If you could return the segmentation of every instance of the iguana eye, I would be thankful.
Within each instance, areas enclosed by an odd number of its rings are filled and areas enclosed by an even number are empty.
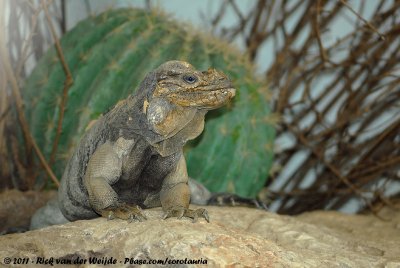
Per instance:
[[[183,78],[183,80],[188,83],[191,84],[195,83],[198,79],[196,76],[187,74],[188,75],[184,75]]]

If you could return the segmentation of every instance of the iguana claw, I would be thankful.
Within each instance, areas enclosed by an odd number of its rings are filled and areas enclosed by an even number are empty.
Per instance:
[[[197,221],[199,217],[203,218],[208,222],[209,222],[209,218],[207,210],[203,208],[201,208],[194,210],[182,207],[172,207],[166,211],[162,219],[166,219],[172,217],[176,217],[180,220],[183,216],[186,217],[193,219],[193,224]]]
[[[147,220],[139,206],[132,206],[124,204],[122,204],[115,208],[105,209],[101,211],[101,215],[109,220],[111,220],[117,218],[125,220],[128,220],[128,222],[131,222],[135,220],[142,221]]]

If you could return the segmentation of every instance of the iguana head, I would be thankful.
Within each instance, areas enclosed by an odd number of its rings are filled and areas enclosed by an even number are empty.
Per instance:
[[[223,73],[211,68],[206,71],[198,71],[189,63],[181,61],[169,61],[159,66],[155,71],[157,78],[157,84],[152,97],[161,97],[176,105],[183,107],[189,107],[208,110],[215,109],[222,106],[235,96],[235,91],[230,80]]]
[[[132,99],[137,100],[141,115],[145,115],[145,120],[141,120],[142,117],[134,113],[128,118],[132,118],[128,125],[135,128],[133,132],[140,133],[155,149],[163,157],[182,150],[183,145],[189,140],[193,139],[199,135],[203,131],[204,125],[204,117],[207,111],[221,107],[234,97],[235,91],[229,79],[223,73],[213,69],[201,72],[196,70],[193,66],[186,62],[180,61],[168,61],[146,76],[140,87],[132,97]],[[132,110],[134,112],[135,103]]]

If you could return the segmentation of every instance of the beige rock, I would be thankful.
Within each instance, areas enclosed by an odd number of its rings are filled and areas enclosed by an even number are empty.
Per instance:
[[[122,220],[107,220],[103,218],[75,222],[20,234],[5,235],[0,237],[0,262],[4,263],[4,258],[9,257],[13,260],[28,258],[30,265],[10,265],[24,267],[34,266],[40,257],[53,261],[56,267],[56,259],[65,259],[73,262],[80,259],[84,267],[88,266],[89,258],[95,257],[105,261],[116,261],[116,264],[106,267],[134,267],[134,261],[165,260],[194,260],[207,261],[208,267],[400,267],[400,230],[397,226],[400,217],[393,217],[388,221],[384,222],[373,216],[349,216],[334,212],[316,212],[304,214],[296,217],[282,216],[260,210],[244,208],[208,207],[211,223],[201,219],[196,224],[187,219],[180,220],[173,218],[161,220],[162,213],[160,208],[145,211],[148,221],[128,223]],[[202,264],[170,264],[162,267],[207,267]],[[64,267],[74,267],[74,265],[67,265]]]

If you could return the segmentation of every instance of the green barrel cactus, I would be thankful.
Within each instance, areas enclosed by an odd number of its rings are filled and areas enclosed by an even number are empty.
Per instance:
[[[243,55],[226,43],[213,37],[202,33],[157,11],[152,12],[136,9],[119,9],[109,11],[83,21],[62,37],[61,43],[66,60],[71,70],[74,81],[68,92],[68,98],[56,160],[53,166],[56,175],[61,176],[66,163],[89,123],[111,107],[119,100],[133,93],[138,85],[147,73],[166,61],[174,59],[188,61],[199,69],[215,68],[224,71],[232,80],[238,91],[233,103],[225,107],[209,113],[206,119],[205,130],[201,136],[186,146],[185,151],[189,175],[201,182],[213,192],[231,192],[247,197],[255,197],[266,181],[273,157],[272,146],[275,133],[270,113],[267,88],[253,76],[255,71]],[[26,112],[32,134],[45,155],[49,159],[56,134],[59,108],[65,77],[61,64],[54,49],[50,49],[46,55],[41,59],[26,82],[24,92]]]

